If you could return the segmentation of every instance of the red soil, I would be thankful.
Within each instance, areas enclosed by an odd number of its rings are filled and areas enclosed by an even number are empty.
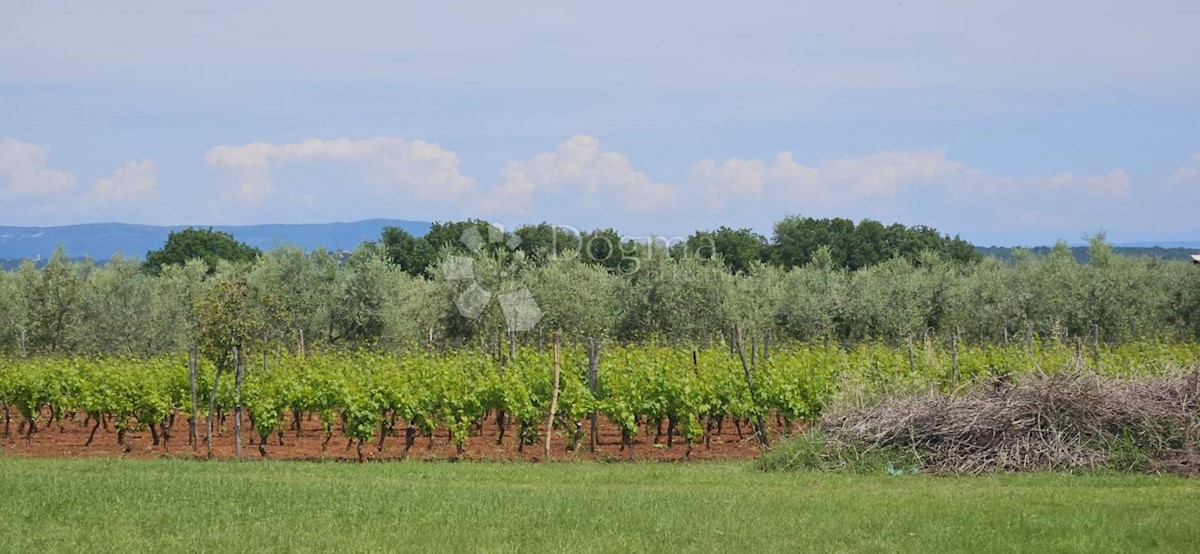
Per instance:
[[[154,446],[149,429],[129,431],[125,439],[130,448],[119,445],[115,430],[100,428],[91,446],[85,446],[92,425],[84,426],[81,416],[66,419],[62,425],[47,425],[48,413],[39,420],[39,428],[27,444],[16,417],[12,422],[10,435],[0,437],[0,454],[17,457],[68,458],[102,456],[120,456],[143,459],[156,458],[204,458],[202,419],[199,447],[188,446],[188,426],[185,418],[177,417],[169,447]],[[431,443],[426,436],[417,436],[407,458],[441,460],[540,461],[544,455],[545,425],[539,425],[539,443],[525,445],[523,452],[518,452],[515,426],[509,426],[502,444],[496,445],[498,430],[494,418],[488,418],[481,433],[470,437],[462,456],[458,456],[447,430],[438,428]],[[671,449],[666,446],[665,430],[658,444],[654,444],[654,432],[640,433],[633,438],[633,448],[622,451],[620,429],[601,418],[596,453],[589,453],[588,423],[584,422],[585,433],[576,452],[566,451],[570,434],[555,426],[551,455],[554,461],[585,460],[619,461],[624,460],[684,461],[687,448],[684,439],[677,436]],[[356,445],[348,445],[337,424],[324,453],[321,446],[325,439],[319,418],[304,418],[299,436],[293,428],[285,431],[282,446],[277,435],[268,440],[267,450],[269,459],[357,461]],[[689,460],[737,460],[755,457],[760,453],[748,426],[742,425],[743,437],[739,436],[732,422],[727,420],[720,434],[713,433],[707,447],[702,440],[693,445]],[[405,435],[403,426],[397,425],[398,429],[386,438],[383,451],[378,450],[378,432],[374,441],[363,445],[365,460],[396,460],[404,458]],[[235,458],[231,415],[213,438],[214,459]],[[243,459],[259,459],[258,436],[243,422]],[[770,438],[777,441],[777,433]]]

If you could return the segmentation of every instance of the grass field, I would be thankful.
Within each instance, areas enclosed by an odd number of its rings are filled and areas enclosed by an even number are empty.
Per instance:
[[[1200,528],[1194,521],[1200,505],[1200,482],[1168,477],[1040,474],[953,478],[761,473],[747,464],[468,464],[407,462],[360,465],[283,462],[249,463],[102,459],[70,460],[0,458],[0,552],[219,551],[721,551],[1082,551],[1194,551],[1200,547]]]

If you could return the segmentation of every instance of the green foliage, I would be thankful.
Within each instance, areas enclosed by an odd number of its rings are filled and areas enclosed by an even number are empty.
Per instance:
[[[428,237],[415,237],[407,231],[397,227],[386,227],[383,231],[381,239],[381,245],[388,261],[399,266],[402,270],[413,276],[423,275],[437,257],[436,249],[430,244]]]
[[[670,250],[660,242],[618,244],[615,230],[584,233],[584,254],[565,250],[552,257],[503,242],[474,250],[444,249],[428,275],[411,276],[369,243],[346,257],[282,246],[259,257],[252,266],[220,260],[214,274],[202,259],[165,267],[154,277],[120,256],[104,266],[72,261],[61,250],[40,269],[28,262],[15,272],[0,273],[0,353],[23,356],[50,353],[152,356],[186,349],[199,339],[198,303],[221,281],[246,280],[245,317],[256,317],[254,339],[286,345],[401,348],[429,344],[450,346],[494,344],[510,324],[497,298],[526,289],[543,315],[531,329],[518,331],[516,341],[523,344],[542,342],[558,331],[571,340],[593,338],[685,344],[718,342],[737,326],[750,335],[775,341],[829,342],[849,349],[862,342],[881,341],[894,346],[927,340],[947,342],[952,334],[967,342],[1009,345],[1052,340],[1088,347],[1134,341],[1188,341],[1200,338],[1200,272],[1192,264],[1115,255],[1102,236],[1092,237],[1093,263],[1079,264],[1064,243],[1042,256],[1022,252],[1012,261],[987,260],[963,265],[940,250],[923,249],[911,257],[892,257],[856,270],[842,268],[835,247],[818,244],[806,265],[790,268],[755,262],[733,275],[721,256],[711,260],[679,255],[684,246]],[[455,303],[462,293],[476,285],[492,295],[481,313],[464,315]],[[612,245],[612,257],[588,258],[586,239],[599,237],[601,246]],[[447,275],[446,260],[463,261],[470,263],[466,275]]]
[[[521,239],[517,248],[522,251],[531,259],[546,261],[557,259],[567,253],[578,253],[580,249],[580,237],[572,231],[543,222],[536,225],[527,225],[516,228],[515,234]]]
[[[705,260],[719,257],[731,273],[748,273],[754,264],[770,260],[767,239],[749,229],[732,229],[721,225],[716,231],[698,231],[689,237],[683,245],[686,255]]]
[[[833,266],[855,270],[868,267],[900,256],[914,262],[922,251],[936,251],[947,259],[963,263],[975,262],[981,259],[974,246],[959,238],[941,234],[934,229],[924,226],[906,227],[898,223],[885,227],[874,220],[863,220],[857,225],[849,219],[819,219],[791,216],[775,224],[771,248],[771,260],[784,267],[797,267],[807,265],[821,246],[828,246]]]
[[[740,358],[725,347],[693,349],[660,345],[605,345],[602,349],[595,395],[587,385],[588,360],[581,347],[566,345],[562,348],[558,428],[572,429],[596,410],[622,429],[627,439],[665,422],[673,426],[682,440],[700,442],[711,424],[773,414],[783,426],[774,429],[787,434],[797,424],[811,424],[836,406],[859,405],[890,394],[936,389],[951,391],[963,385],[1023,371],[1092,371],[1121,376],[1151,375],[1193,366],[1200,355],[1200,345],[1141,342],[1102,348],[1099,368],[1072,345],[1050,341],[1033,348],[959,344],[957,358],[939,344],[916,344],[910,368],[907,350],[865,342],[850,350],[816,344],[774,346],[767,355],[748,343],[755,394],[751,395]],[[365,442],[377,440],[382,425],[394,417],[425,434],[445,428],[460,448],[488,412],[506,412],[522,441],[534,441],[547,418],[552,394],[553,356],[548,348],[519,347],[515,358],[502,360],[473,349],[444,351],[410,350],[400,355],[371,352],[333,352],[298,355],[243,341],[245,376],[242,398],[258,435],[268,437],[279,430],[287,414],[317,414],[327,434],[339,431],[347,438]],[[0,358],[0,400],[28,421],[48,407],[58,419],[79,413],[109,417],[121,429],[160,423],[180,411],[191,412],[186,357],[167,355],[144,358],[121,356]],[[242,327],[213,327],[208,317],[244,308],[247,291],[234,281],[216,287],[201,311],[202,345],[206,347],[198,378],[199,390],[210,390],[232,339],[206,337],[207,332],[233,337],[254,335]],[[867,452],[819,452],[822,467],[877,471],[883,461],[908,469],[908,460],[887,453],[886,460]],[[800,442],[787,448],[788,465],[812,463],[815,449]],[[229,409],[235,402],[231,379],[223,379],[216,391],[216,409]]]
[[[19,281],[19,293],[24,303],[24,322],[22,326],[24,351],[58,352],[70,348],[71,330],[80,320],[80,301],[84,282],[91,265],[78,266],[72,263],[63,248],[59,246],[45,266],[39,272],[30,261],[23,263],[18,271]]]
[[[236,263],[252,263],[262,252],[238,241],[230,234],[210,229],[189,228],[184,230],[170,233],[166,242],[161,249],[147,252],[144,268],[149,274],[159,274],[165,266],[182,265],[193,259],[201,259],[207,265],[209,275],[216,272],[219,261],[223,260]]]

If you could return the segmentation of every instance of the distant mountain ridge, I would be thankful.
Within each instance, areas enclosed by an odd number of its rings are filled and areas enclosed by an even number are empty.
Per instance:
[[[1178,246],[1166,247],[1152,245],[1155,243],[1144,243],[1152,246],[1140,246],[1118,245],[1114,246],[1113,250],[1116,254],[1126,256],[1145,256],[1167,260],[1190,261],[1192,255],[1200,251],[1194,248]],[[1011,258],[1014,247],[999,247],[995,246],[987,247],[977,246],[976,251],[985,256],[1006,260]],[[1079,263],[1087,263],[1089,259],[1088,246],[1071,246],[1070,250]],[[1025,248],[1033,254],[1041,256],[1047,255],[1054,247],[1046,246]]]
[[[364,241],[378,241],[384,227],[395,226],[419,236],[427,233],[432,225],[428,222],[384,219],[373,219],[355,222],[339,222],[320,224],[277,224],[234,226],[201,225],[155,226],[117,223],[87,224],[56,227],[12,227],[0,226],[0,259],[11,260],[48,258],[61,243],[71,257],[91,257],[97,260],[106,260],[119,252],[127,257],[144,258],[148,251],[160,248],[165,242],[170,232],[190,228],[209,228],[230,233],[240,241],[264,250],[286,244],[293,244],[310,251],[322,247],[329,250],[352,249]]]

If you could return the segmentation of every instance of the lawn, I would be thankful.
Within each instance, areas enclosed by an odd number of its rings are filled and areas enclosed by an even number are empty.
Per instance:
[[[1194,551],[1200,548],[1200,482],[1168,477],[1042,474],[952,478],[760,473],[748,464],[536,464],[399,462],[362,465],[340,463],[149,461],[113,459],[60,460],[0,458],[0,552],[218,551],[520,551],[524,552],[735,551],[915,551]]]

